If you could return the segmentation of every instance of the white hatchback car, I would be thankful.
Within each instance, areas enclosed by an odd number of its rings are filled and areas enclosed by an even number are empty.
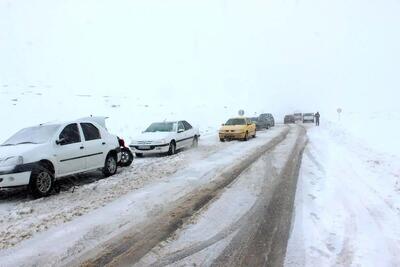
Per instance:
[[[141,157],[145,154],[164,153],[171,155],[175,154],[176,150],[187,147],[197,147],[200,136],[198,129],[193,127],[186,121],[175,121],[171,122],[161,122],[153,123],[140,135],[136,137],[130,146],[135,153],[137,157]]]
[[[106,177],[115,174],[117,170],[117,165],[121,156],[119,144],[117,136],[112,135],[105,129],[105,123],[99,123],[104,119],[96,117],[61,123],[48,123],[23,129],[15,134],[0,146],[0,188],[28,185],[31,194],[35,197],[43,197],[50,194],[54,185],[56,179],[66,176],[102,168],[103,173]]]

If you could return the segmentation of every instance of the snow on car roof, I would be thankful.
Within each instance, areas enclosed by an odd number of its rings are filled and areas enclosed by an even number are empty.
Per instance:
[[[105,127],[105,120],[109,117],[101,116],[94,116],[92,117],[87,117],[74,120],[66,120],[64,121],[58,120],[42,123],[41,123],[38,125],[33,125],[36,126],[57,125],[67,124],[70,123],[89,122],[94,122],[104,127]]]

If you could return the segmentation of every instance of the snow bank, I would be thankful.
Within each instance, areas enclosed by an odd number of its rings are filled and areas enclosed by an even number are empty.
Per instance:
[[[400,236],[400,158],[394,155],[399,153],[389,145],[397,140],[388,139],[392,132],[399,130],[396,115],[369,117],[364,117],[360,114],[353,114],[343,119],[340,123],[329,123],[318,128],[311,126],[308,132],[309,144],[305,151],[301,168],[295,204],[295,216],[293,230],[289,243],[286,263],[286,267],[299,266],[399,266]]]

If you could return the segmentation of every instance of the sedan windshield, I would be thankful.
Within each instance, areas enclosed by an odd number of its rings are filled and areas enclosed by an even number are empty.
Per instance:
[[[161,123],[154,123],[149,126],[145,131],[146,132],[174,132],[174,124],[176,123],[170,122],[163,122]]]
[[[60,125],[46,125],[44,126],[38,126],[26,128],[21,130],[15,134],[5,142],[1,145],[4,146],[8,146],[22,144],[39,144],[44,143],[49,141],[50,139],[56,132],[59,129]]]
[[[226,123],[225,125],[246,125],[246,123],[245,119],[236,118],[234,119],[229,119]]]

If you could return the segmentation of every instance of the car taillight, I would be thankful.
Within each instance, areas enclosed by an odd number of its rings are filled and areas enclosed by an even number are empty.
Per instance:
[[[121,147],[125,147],[125,143],[124,140],[119,138],[118,142],[119,140],[119,144]]]

